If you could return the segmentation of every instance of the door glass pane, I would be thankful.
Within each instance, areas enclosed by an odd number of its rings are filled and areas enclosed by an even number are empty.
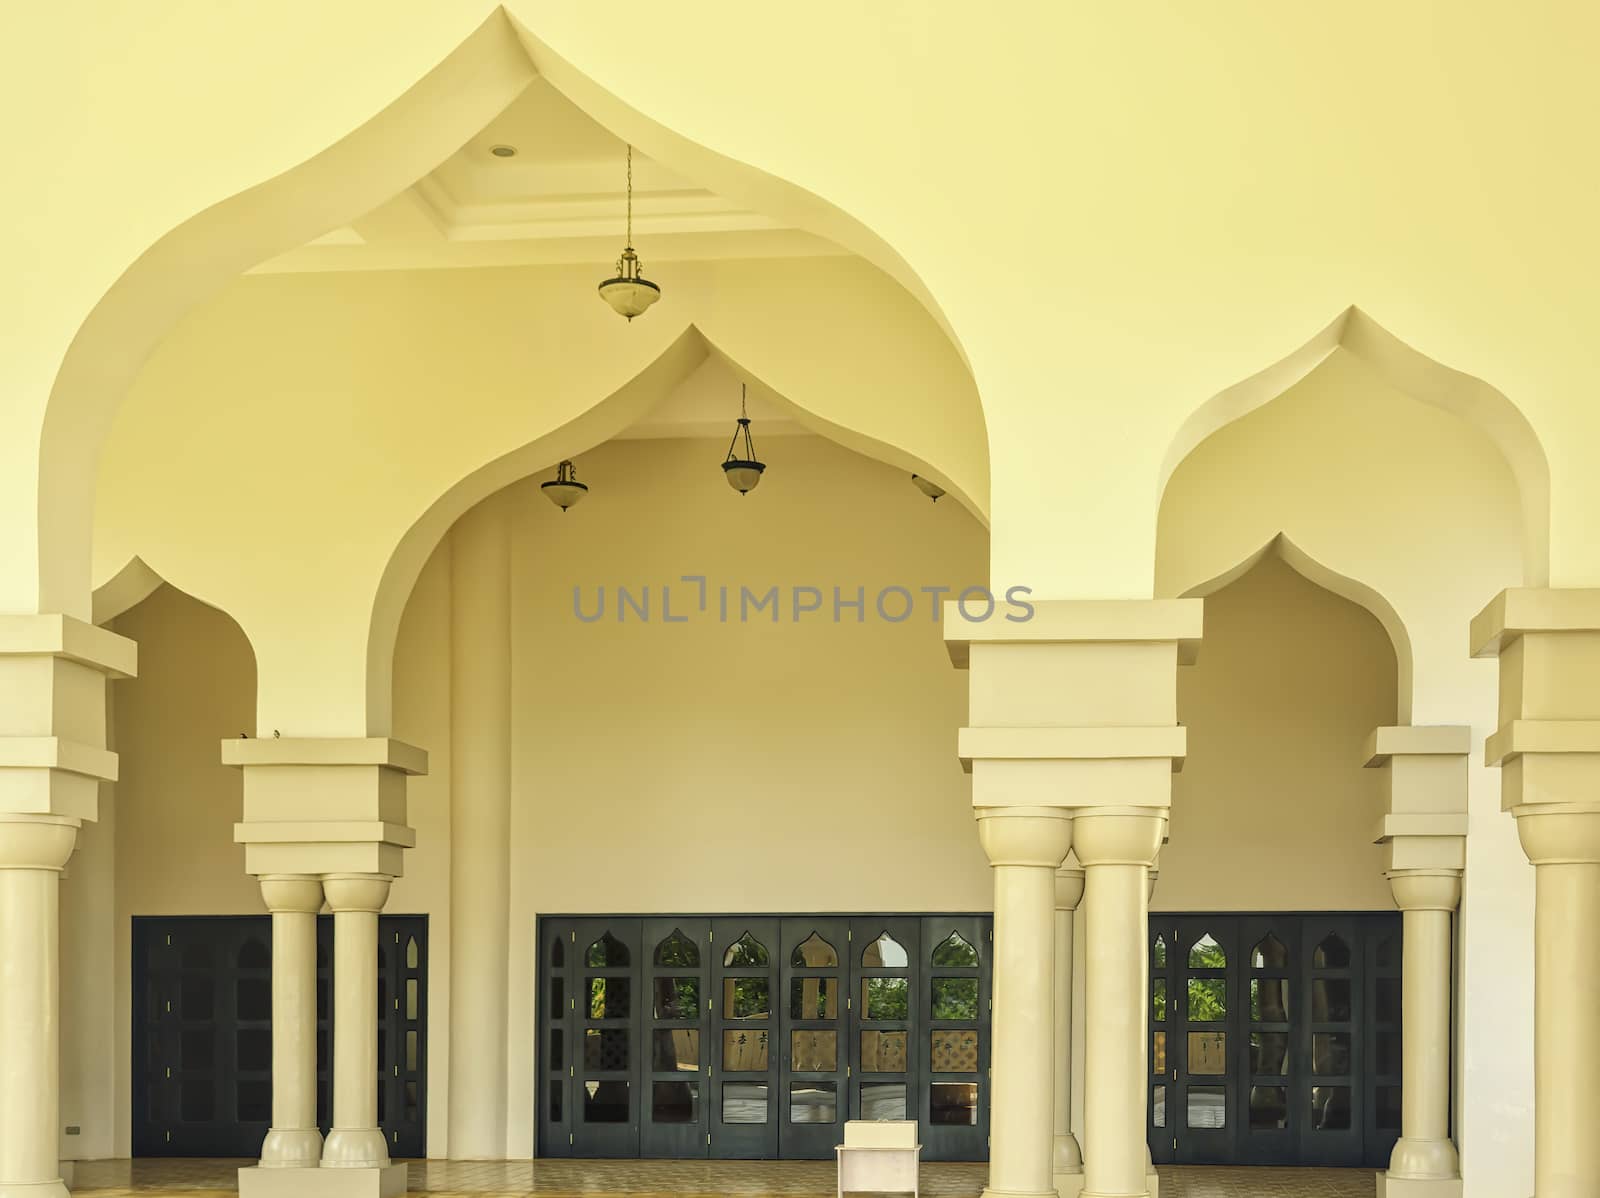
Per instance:
[[[909,1014],[909,984],[907,979],[902,977],[863,978],[862,988],[861,1019],[869,1021],[890,1021],[907,1019]]]
[[[930,1087],[930,1124],[938,1125],[976,1126],[978,1121],[977,1102],[977,1085],[972,1083],[933,1082]]]
[[[564,967],[565,947],[564,942],[558,935],[553,942],[550,957],[550,963],[553,968],[560,968]]]
[[[1167,1007],[1167,982],[1165,978],[1157,978],[1152,981],[1152,1007],[1151,1016],[1153,1020],[1164,1021]]]
[[[930,1071],[934,1073],[978,1073],[979,1038],[977,1030],[935,1030],[930,1035]]]
[[[838,981],[831,977],[793,977],[790,986],[790,1017],[799,1020],[817,1020],[838,1018]]]
[[[723,1013],[725,1018],[732,1020],[765,1019],[770,1016],[771,1011],[769,978],[761,977],[724,978]]]
[[[406,979],[405,988],[405,1018],[409,1020],[416,1020],[419,1016],[419,981],[414,978]]]
[[[1227,1037],[1225,1032],[1191,1032],[1187,1036],[1187,1071],[1192,1075],[1221,1075],[1227,1073]]]
[[[1312,1126],[1319,1130],[1348,1130],[1351,1126],[1350,1088],[1341,1086],[1314,1086],[1311,1092]]]
[[[599,1072],[625,1071],[629,1066],[629,1029],[590,1028],[585,1030],[584,1051],[584,1065],[587,1070]]]
[[[1207,1022],[1222,1021],[1226,1016],[1226,978],[1192,978],[1187,981],[1188,1005],[1188,1019],[1193,1022]]]
[[[592,968],[626,967],[631,964],[631,956],[627,947],[608,932],[589,946],[585,956],[585,964]]]
[[[837,1083],[833,1081],[793,1081],[790,1086],[790,1102],[789,1121],[796,1124],[831,1124],[837,1122]]]
[[[1226,1088],[1209,1086],[1189,1086],[1187,1094],[1187,1126],[1194,1129],[1220,1129],[1226,1126]]]
[[[184,1030],[181,1035],[179,1060],[181,1068],[193,1070],[211,1070],[215,1063],[215,1033],[213,1029]],[[151,1059],[153,1063],[159,1059],[159,1048]]]
[[[932,1002],[932,1018],[936,1020],[969,1021],[978,1019],[979,985],[977,978],[937,978],[931,982]]]
[[[862,964],[863,968],[906,968],[909,963],[909,957],[904,947],[885,931],[867,945],[863,953]]]
[[[1287,968],[1287,948],[1274,936],[1269,934],[1254,946],[1251,956],[1251,963],[1254,968]]]
[[[549,1118],[552,1122],[560,1122],[563,1117],[563,1083],[558,1080],[553,1080],[548,1083],[547,1098],[548,1102]]]
[[[418,1032],[414,1030],[408,1030],[406,1034],[405,1057],[405,1068],[409,1071],[414,1071],[418,1068],[419,1040]]]
[[[864,1073],[904,1073],[907,1066],[907,1031],[865,1031],[860,1032],[861,1048],[861,1068]]]
[[[1397,941],[1399,937],[1392,935],[1382,941],[1376,953],[1376,963],[1379,968],[1395,968],[1401,966],[1401,955]]]
[[[861,1118],[872,1121],[906,1119],[906,1087],[901,1083],[863,1083],[861,1087]]]
[[[834,1072],[838,1067],[838,1035],[837,1031],[798,1030],[791,1032],[791,1067],[794,1072]]]
[[[1271,1130],[1287,1128],[1287,1088],[1282,1086],[1252,1086],[1250,1090],[1249,1113],[1250,1130]]]
[[[1317,1022],[1345,1022],[1351,1019],[1351,982],[1347,979],[1331,979],[1317,978],[1312,981],[1312,1021]]]
[[[184,978],[180,984],[179,1014],[181,1018],[193,1020],[208,1020],[213,1017],[214,1001],[212,984],[208,978]]]
[[[723,1069],[728,1072],[765,1072],[768,1067],[768,1031],[735,1029],[723,1031]]]
[[[652,1068],[654,1072],[698,1071],[700,1064],[700,1032],[695,1029],[658,1029],[652,1032]]]
[[[1329,1076],[1346,1075],[1350,1073],[1351,1055],[1351,1038],[1350,1034],[1314,1033],[1312,1039],[1312,1071],[1314,1075]]]
[[[1167,1127],[1166,1114],[1166,1100],[1167,1088],[1164,1084],[1153,1087],[1152,1102],[1152,1124],[1159,1129]]]
[[[682,933],[681,929],[675,929],[657,945],[654,956],[655,965],[677,968],[694,968],[700,965],[700,956],[698,946]]]
[[[1207,933],[1192,945],[1189,952],[1188,963],[1190,968],[1223,969],[1227,964],[1226,952],[1210,933]]]
[[[1379,1086],[1376,1091],[1376,1126],[1380,1131],[1399,1131],[1401,1127],[1401,1086]]]
[[[980,964],[976,948],[957,932],[952,932],[950,937],[935,947],[932,956],[932,963],[935,967],[946,968],[975,968]]]
[[[1152,1072],[1157,1075],[1165,1075],[1167,1068],[1167,1031],[1155,1031],[1153,1035]]]
[[[213,1119],[215,1110],[213,1085],[210,1079],[183,1080],[180,1089],[180,1118],[186,1122],[206,1122]]]
[[[1401,978],[1377,978],[1376,983],[1376,1017],[1379,1022],[1400,1024],[1401,1020]]]
[[[822,968],[837,967],[838,957],[833,945],[813,931],[810,936],[793,950],[790,963],[793,968]]]
[[[416,970],[419,966],[419,946],[416,936],[408,937],[406,952],[406,968]]]
[[[548,1067],[554,1071],[559,1071],[565,1068],[564,1059],[564,1031],[560,1028],[551,1028],[549,1038]]]
[[[589,998],[589,1018],[594,1019],[619,1019],[628,1017],[631,1009],[631,979],[623,977],[589,977],[587,981]]]
[[[1282,1023],[1289,1021],[1289,980],[1280,978],[1251,979],[1250,985],[1251,1005],[1251,1020],[1257,1022]]]
[[[558,1019],[567,1006],[564,989],[564,981],[562,977],[557,976],[550,979],[551,1017]],[[324,987],[319,985],[319,1018],[325,1018],[323,1011],[324,1005],[321,1000]]]
[[[654,1018],[661,1020],[697,1020],[699,1012],[699,979],[694,977],[658,977],[652,978],[653,1002],[652,1007]]]
[[[767,1123],[768,1085],[764,1083],[750,1082],[725,1082],[723,1086],[722,1119],[725,1124],[763,1124]]]
[[[1272,1032],[1251,1032],[1250,1037],[1251,1063],[1250,1072],[1256,1075],[1275,1075],[1286,1076],[1288,1072],[1288,1034]]]
[[[627,1123],[629,1119],[629,1083],[624,1080],[589,1080],[584,1085],[583,1121],[590,1123]]]
[[[654,1081],[652,1085],[652,1120],[659,1124],[692,1124],[698,1122],[699,1083],[695,1081]]]
[[[271,1032],[267,1029],[238,1029],[236,1033],[236,1058],[239,1069],[243,1071],[267,1071],[271,1069]]]
[[[240,978],[236,984],[237,1017],[243,1020],[270,1020],[271,1014],[270,980],[265,978]]]
[[[1158,936],[1155,940],[1152,951],[1153,963],[1154,967],[1165,967],[1167,963],[1167,945],[1164,937]]]
[[[255,1081],[242,1081],[238,1084],[236,1094],[236,1113],[238,1121],[243,1123],[260,1122],[268,1122],[271,1117],[271,1081],[257,1080]]]
[[[1331,933],[1315,948],[1313,956],[1313,968],[1341,969],[1350,967],[1351,954],[1349,946],[1343,938],[1336,933]]]
[[[1379,1074],[1395,1075],[1401,1073],[1401,1034],[1395,1031],[1378,1031],[1376,1038],[1376,1067]]]
[[[764,968],[769,965],[769,954],[765,945],[746,931],[741,937],[730,946],[724,955],[724,963],[725,967]]]

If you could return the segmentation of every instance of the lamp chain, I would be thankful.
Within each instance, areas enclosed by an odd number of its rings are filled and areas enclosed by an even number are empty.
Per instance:
[[[631,240],[632,190],[633,186],[632,155],[632,148],[630,143],[627,148],[626,224],[626,241],[628,248],[632,249]]]

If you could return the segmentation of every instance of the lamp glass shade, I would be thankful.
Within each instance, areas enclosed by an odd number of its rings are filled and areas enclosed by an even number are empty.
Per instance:
[[[765,469],[765,464],[758,461],[749,460],[729,459],[722,464],[729,485],[742,494],[747,493],[757,486]]]
[[[553,480],[541,484],[541,490],[553,503],[564,511],[579,502],[587,493],[587,485],[573,481]]]
[[[934,501],[946,494],[945,490],[930,480],[913,473],[911,477],[915,486],[925,495]]]
[[[630,320],[644,312],[660,298],[660,289],[657,285],[642,278],[628,278],[619,276],[602,282],[598,289],[600,295],[615,311]]]

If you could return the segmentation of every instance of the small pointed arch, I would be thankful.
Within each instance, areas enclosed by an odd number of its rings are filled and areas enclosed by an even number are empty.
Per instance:
[[[1167,964],[1168,950],[1167,941],[1163,935],[1157,935],[1152,948],[1152,965],[1157,968],[1165,968]]]
[[[766,945],[746,930],[724,953],[724,967],[764,968],[769,965],[770,955]]]
[[[419,941],[414,934],[407,938],[405,958],[406,969],[419,969],[420,955]]]
[[[977,949],[957,931],[952,931],[949,937],[934,947],[931,960],[934,967],[953,968],[973,968],[979,966],[979,955]]]
[[[1257,969],[1275,969],[1286,968],[1288,964],[1288,952],[1286,946],[1270,932],[1251,949],[1251,966]]]
[[[658,943],[654,952],[654,963],[659,966],[682,968],[697,968],[701,962],[699,947],[682,932],[681,928],[674,928],[672,932]]]
[[[834,946],[814,930],[806,939],[796,946],[791,955],[791,968],[817,968],[836,967],[838,963],[838,955]]]
[[[608,931],[590,944],[585,954],[585,965],[592,968],[605,968],[626,967],[631,965],[631,955],[626,945]]]
[[[909,956],[904,946],[885,929],[865,946],[862,956],[862,968],[906,968],[909,964]]]
[[[1205,932],[1199,938],[1192,942],[1188,952],[1188,966],[1192,969],[1221,969],[1227,967],[1227,954],[1220,942],[1209,932]]]
[[[1336,932],[1330,932],[1316,947],[1313,953],[1313,967],[1317,969],[1342,969],[1349,968],[1351,964],[1351,951],[1348,942]]]
[[[1545,586],[1549,576],[1550,474],[1547,456],[1530,422],[1508,396],[1480,378],[1452,369],[1402,341],[1357,306],[1350,305],[1300,347],[1251,376],[1211,396],[1192,411],[1170,441],[1157,481],[1157,503],[1180,464],[1208,437],[1277,398],[1307,376],[1335,351],[1343,350],[1360,359],[1394,389],[1417,400],[1453,414],[1482,432],[1503,456],[1515,480],[1521,501],[1524,586]]]
[[[251,936],[244,941],[237,954],[236,963],[239,968],[259,969],[272,967],[270,950],[261,939]]]
[[[562,969],[565,964],[565,939],[559,932],[553,939],[550,952],[550,966],[555,969]]]

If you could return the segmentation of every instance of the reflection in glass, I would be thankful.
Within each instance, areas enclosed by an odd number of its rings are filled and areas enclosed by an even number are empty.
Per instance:
[[[1312,1071],[1314,1075],[1325,1076],[1346,1075],[1350,1073],[1351,1037],[1348,1033],[1314,1033],[1312,1039]]]
[[[408,978],[405,983],[405,1018],[409,1020],[415,1020],[419,1018],[419,981],[415,978]]]
[[[1163,936],[1157,936],[1153,948],[1153,966],[1158,967],[1165,967],[1167,963],[1167,945]]]
[[[969,1021],[979,1019],[979,984],[977,978],[938,978],[931,981],[932,1018],[936,1020]]]
[[[1351,954],[1349,946],[1345,940],[1336,933],[1329,933],[1313,952],[1313,967],[1319,969],[1341,969],[1350,967]]]
[[[652,1068],[654,1072],[698,1071],[700,1064],[700,1032],[695,1029],[657,1029],[652,1032]]]
[[[862,1019],[869,1021],[902,1020],[907,1019],[909,1014],[909,982],[904,977],[862,978]]]
[[[765,1124],[768,1120],[768,1085],[763,1082],[723,1082],[722,1091],[722,1121],[726,1124]]]
[[[1192,1075],[1221,1075],[1227,1073],[1227,1037],[1225,1032],[1217,1031],[1191,1032],[1187,1036],[1187,1072]]]
[[[790,1122],[797,1124],[831,1124],[837,1122],[837,1083],[833,1081],[793,1081],[790,1086]]]
[[[1206,933],[1189,948],[1188,963],[1190,968],[1222,969],[1227,965],[1226,953],[1210,933]]]
[[[625,967],[631,965],[631,956],[626,946],[608,932],[591,944],[586,952],[585,963],[590,967],[596,968],[617,967]]]
[[[930,1035],[930,1071],[934,1073],[978,1073],[979,1037],[977,1030],[968,1029],[952,1030],[933,1030]]]
[[[863,968],[906,968],[910,962],[906,949],[885,930],[874,940],[869,943],[863,952],[862,963]]]
[[[1187,985],[1188,1005],[1188,1019],[1193,1022],[1211,1022],[1223,1020],[1226,1016],[1226,979],[1221,978],[1188,979]]]
[[[659,966],[683,968],[697,968],[700,964],[700,956],[698,946],[676,928],[657,945],[654,956],[655,964]]]
[[[622,1080],[590,1080],[584,1084],[583,1120],[588,1123],[625,1123],[629,1121],[629,1082]]]
[[[765,1072],[768,1068],[768,1056],[769,1033],[765,1030],[728,1029],[723,1031],[723,1058],[722,1067],[725,1072]]]
[[[550,958],[550,963],[553,968],[564,968],[565,942],[559,935],[553,940]]]
[[[1312,1022],[1345,1022],[1351,1019],[1351,982],[1347,979],[1332,979],[1316,978],[1312,984]]]
[[[1376,1037],[1376,1069],[1379,1074],[1388,1075],[1399,1075],[1402,1069],[1401,1036],[1400,1031],[1378,1031]]]
[[[652,1120],[659,1124],[690,1124],[698,1122],[699,1083],[695,1081],[655,1081],[652,1085]]]
[[[724,979],[724,1017],[732,1020],[765,1019],[770,1016],[771,1011],[769,978],[764,977],[737,977]]]
[[[1401,1131],[1401,1086],[1381,1086],[1376,1088],[1376,1127],[1382,1131]]]
[[[1187,1126],[1194,1129],[1214,1130],[1224,1128],[1226,1124],[1226,1087],[1190,1086],[1187,1092]]]
[[[1152,1102],[1152,1118],[1153,1126],[1164,1129],[1167,1125],[1166,1116],[1166,1098],[1167,1088],[1164,1084],[1153,1087]]]
[[[1350,1088],[1341,1086],[1314,1086],[1311,1093],[1312,1126],[1319,1130],[1348,1130],[1351,1126]]]
[[[1399,1024],[1401,1020],[1401,978],[1377,978],[1376,983],[1376,1017],[1379,1022]]]
[[[829,968],[838,966],[838,957],[833,945],[813,931],[806,940],[796,946],[792,954],[790,963],[792,968]]]
[[[616,1019],[629,1017],[631,1009],[631,979],[619,977],[589,977],[587,981],[589,1000],[589,1019]]]
[[[697,1020],[699,1013],[699,979],[694,977],[675,977],[657,976],[652,979],[653,1000],[652,1007],[654,1018],[660,1020]]]
[[[769,954],[765,946],[748,932],[746,932],[728,948],[724,956],[724,967],[765,968],[769,963]]]
[[[419,1033],[414,1030],[407,1030],[405,1038],[405,1069],[415,1072],[418,1068],[419,1046]]]
[[[979,964],[979,956],[975,947],[957,932],[952,932],[950,937],[935,947],[932,956],[932,965],[941,968],[976,968]]]
[[[862,1083],[861,1088],[861,1117],[867,1121],[906,1120],[906,1087],[899,1083]]]
[[[1152,1071],[1154,1075],[1164,1075],[1167,1069],[1167,1032],[1165,1030],[1153,1032]]]
[[[838,1035],[837,1031],[805,1030],[791,1031],[791,1069],[795,1072],[835,1072],[838,1067]]]
[[[1285,978],[1253,978],[1250,982],[1250,1015],[1253,1022],[1289,1023],[1289,980]]]
[[[1249,1125],[1251,1130],[1268,1130],[1287,1128],[1287,1088],[1282,1086],[1252,1086],[1249,1093]]]
[[[933,1082],[930,1086],[930,1124],[938,1125],[976,1126],[977,1122],[977,1084],[971,1083]]]
[[[1164,1022],[1167,1008],[1167,980],[1163,978],[1157,978],[1152,981],[1152,1009],[1151,1016],[1153,1020]]]
[[[587,1070],[593,1072],[618,1072],[627,1070],[629,1066],[629,1030],[625,1028],[587,1028],[584,1037],[584,1063]]]
[[[408,938],[406,950],[406,968],[416,970],[419,966],[419,948],[417,938],[413,936]]]
[[[1277,1075],[1286,1076],[1288,1072],[1288,1034],[1276,1032],[1250,1032],[1250,1049],[1251,1059],[1250,1072],[1254,1075]]]
[[[1253,968],[1287,968],[1287,949],[1276,937],[1269,933],[1252,950],[1251,961]]]
[[[838,1017],[838,981],[832,977],[792,977],[790,987],[790,1018],[798,1020],[830,1020]]]
[[[907,1068],[908,1033],[904,1031],[872,1031],[864,1030],[860,1032],[861,1066],[862,1073],[905,1073]]]

